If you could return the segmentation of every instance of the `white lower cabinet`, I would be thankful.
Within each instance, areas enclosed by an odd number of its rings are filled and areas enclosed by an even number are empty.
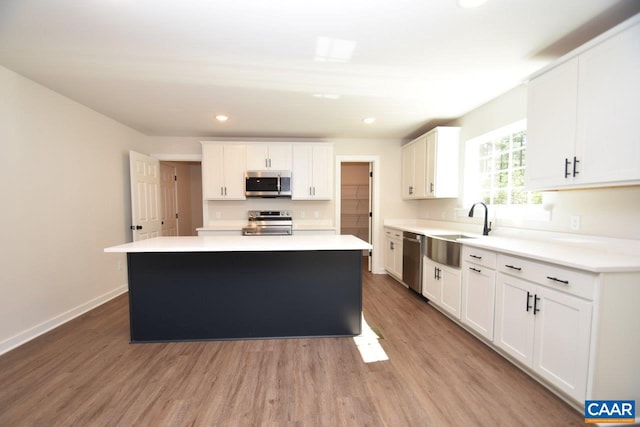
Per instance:
[[[514,257],[498,255],[498,264],[495,332],[494,344],[515,359],[545,379],[551,384],[577,401],[583,401],[586,395],[589,361],[593,304],[590,300],[572,294],[572,288],[579,288],[581,293],[590,293],[594,286],[594,278],[587,274]]]
[[[461,313],[461,321],[466,325],[485,338],[492,341],[494,334],[494,322],[496,282],[496,253],[466,246],[462,248],[462,281],[463,303]]]
[[[403,252],[403,247],[402,232],[395,229],[385,228],[385,270],[399,280],[402,280]]]
[[[461,277],[460,270],[434,262],[425,256],[423,262],[423,274],[422,295],[435,305],[447,312],[455,318],[460,319],[461,295]]]

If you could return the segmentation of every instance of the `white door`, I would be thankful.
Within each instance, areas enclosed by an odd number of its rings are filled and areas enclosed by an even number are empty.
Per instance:
[[[531,367],[533,362],[533,354],[535,319],[533,312],[536,286],[525,281],[505,275],[499,273],[497,278],[496,317],[494,343],[526,366]]]
[[[592,318],[592,303],[587,301],[549,289],[538,287],[537,295],[539,299],[537,305],[540,311],[536,314],[535,337],[534,369],[545,378],[578,401],[584,400],[586,393]]]
[[[156,237],[160,235],[161,228],[160,209],[160,189],[159,160],[130,150],[131,203],[132,211],[132,222],[131,226],[133,233],[133,241]]]
[[[442,289],[439,277],[441,277],[439,273],[437,265],[424,256],[423,261],[423,272],[422,295],[437,305],[440,305],[442,297]]]
[[[161,203],[161,235],[166,236],[178,236],[177,206],[176,183],[176,174],[175,167],[162,163],[160,166],[160,173]]]
[[[439,273],[442,291],[441,292],[441,306],[455,317],[459,319],[460,315],[461,287],[461,275],[459,270],[441,266]]]
[[[525,183],[528,189],[556,188],[573,184],[573,158],[575,151],[576,135],[578,60],[573,59],[529,82],[528,93],[527,128],[527,165]]]
[[[640,94],[640,23],[628,30],[602,43],[579,56],[577,147],[577,156],[581,162],[577,168],[580,173],[576,176],[576,183],[599,183],[620,181],[637,180],[640,175],[640,142],[637,104]]]
[[[463,265],[463,272],[464,306],[462,310],[462,321],[488,339],[493,341],[495,302],[495,271],[464,262]]]

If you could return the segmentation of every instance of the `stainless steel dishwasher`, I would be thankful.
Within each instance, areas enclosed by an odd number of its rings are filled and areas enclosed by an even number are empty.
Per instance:
[[[423,249],[424,236],[419,234],[405,231],[403,234],[403,253],[402,276],[402,281],[411,289],[419,294],[422,292],[422,261],[424,252]]]

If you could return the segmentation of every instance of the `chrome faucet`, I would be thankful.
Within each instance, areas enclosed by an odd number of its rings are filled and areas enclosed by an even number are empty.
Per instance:
[[[469,217],[473,217],[474,210],[475,206],[479,204],[483,206],[485,211],[484,219],[483,234],[484,236],[488,235],[491,230],[491,222],[487,223],[488,219],[488,208],[485,203],[481,202],[477,202],[479,203],[474,203],[471,207],[468,215]]]

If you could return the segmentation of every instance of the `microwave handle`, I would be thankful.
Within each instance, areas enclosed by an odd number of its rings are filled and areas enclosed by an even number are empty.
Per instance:
[[[278,174],[277,179],[277,191],[279,195],[281,192],[281,178],[280,174]]]

